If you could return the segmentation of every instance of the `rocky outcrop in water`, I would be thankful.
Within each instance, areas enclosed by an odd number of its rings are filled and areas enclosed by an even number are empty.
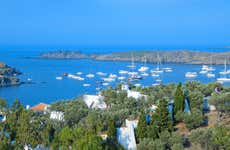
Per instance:
[[[0,63],[0,87],[11,86],[16,85],[20,85],[21,83],[19,79],[18,80],[17,75],[19,75],[22,73],[16,69],[9,66],[3,63]]]

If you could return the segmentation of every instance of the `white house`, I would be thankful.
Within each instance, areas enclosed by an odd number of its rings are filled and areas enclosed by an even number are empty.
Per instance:
[[[138,120],[127,120],[126,118],[126,125],[125,127],[117,128],[117,139],[118,143],[122,145],[126,150],[135,150],[137,149],[136,144],[134,129],[137,128]]]
[[[85,102],[88,107],[89,108],[102,109],[106,109],[107,107],[106,103],[104,101],[104,97],[100,95],[84,95],[83,97],[83,101]]]
[[[61,121],[65,120],[64,119],[64,113],[63,112],[55,111],[51,111],[50,114],[50,119]]]
[[[142,98],[147,99],[147,95],[142,94],[139,92],[135,91],[127,90],[127,97],[130,98],[131,97],[135,99],[139,99]]]

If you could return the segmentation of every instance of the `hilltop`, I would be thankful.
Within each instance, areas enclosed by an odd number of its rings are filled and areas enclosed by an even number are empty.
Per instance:
[[[91,54],[87,55],[82,53],[79,51],[59,51],[49,52],[41,54],[38,58],[53,59],[90,59],[99,60],[106,61],[104,60],[115,61],[131,61],[133,55],[135,61],[138,62],[143,62],[145,57],[148,64],[149,63],[156,63],[158,60],[158,54],[162,63],[174,63],[195,64],[224,64],[225,59],[230,60],[230,52],[203,52],[187,50],[176,50],[174,51],[133,51],[117,52],[106,54]],[[230,61],[227,62],[230,63]]]

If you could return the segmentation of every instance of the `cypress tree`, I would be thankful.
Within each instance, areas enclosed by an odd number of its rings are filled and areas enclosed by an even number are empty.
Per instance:
[[[139,118],[137,129],[137,136],[139,140],[143,138],[146,138],[147,134],[147,128],[146,115],[144,111],[144,109],[141,113],[141,114]]]
[[[174,113],[176,114],[178,112],[182,112],[184,108],[184,94],[182,89],[182,85],[183,84],[179,83],[176,90],[174,94]]]

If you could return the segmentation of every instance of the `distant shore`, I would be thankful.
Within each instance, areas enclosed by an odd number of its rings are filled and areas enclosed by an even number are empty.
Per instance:
[[[143,62],[146,60],[147,63],[156,63],[159,61],[159,57],[161,62],[162,63],[174,63],[193,64],[214,64],[218,65],[220,64],[224,64],[226,59],[228,64],[230,64],[230,51],[228,52],[203,52],[187,50],[164,51],[132,51],[116,52],[108,54],[86,54],[82,53],[79,51],[67,51],[64,50],[60,51],[56,51],[43,53],[36,58],[49,59],[89,59],[107,61],[131,61],[133,56],[134,61],[137,62]]]

